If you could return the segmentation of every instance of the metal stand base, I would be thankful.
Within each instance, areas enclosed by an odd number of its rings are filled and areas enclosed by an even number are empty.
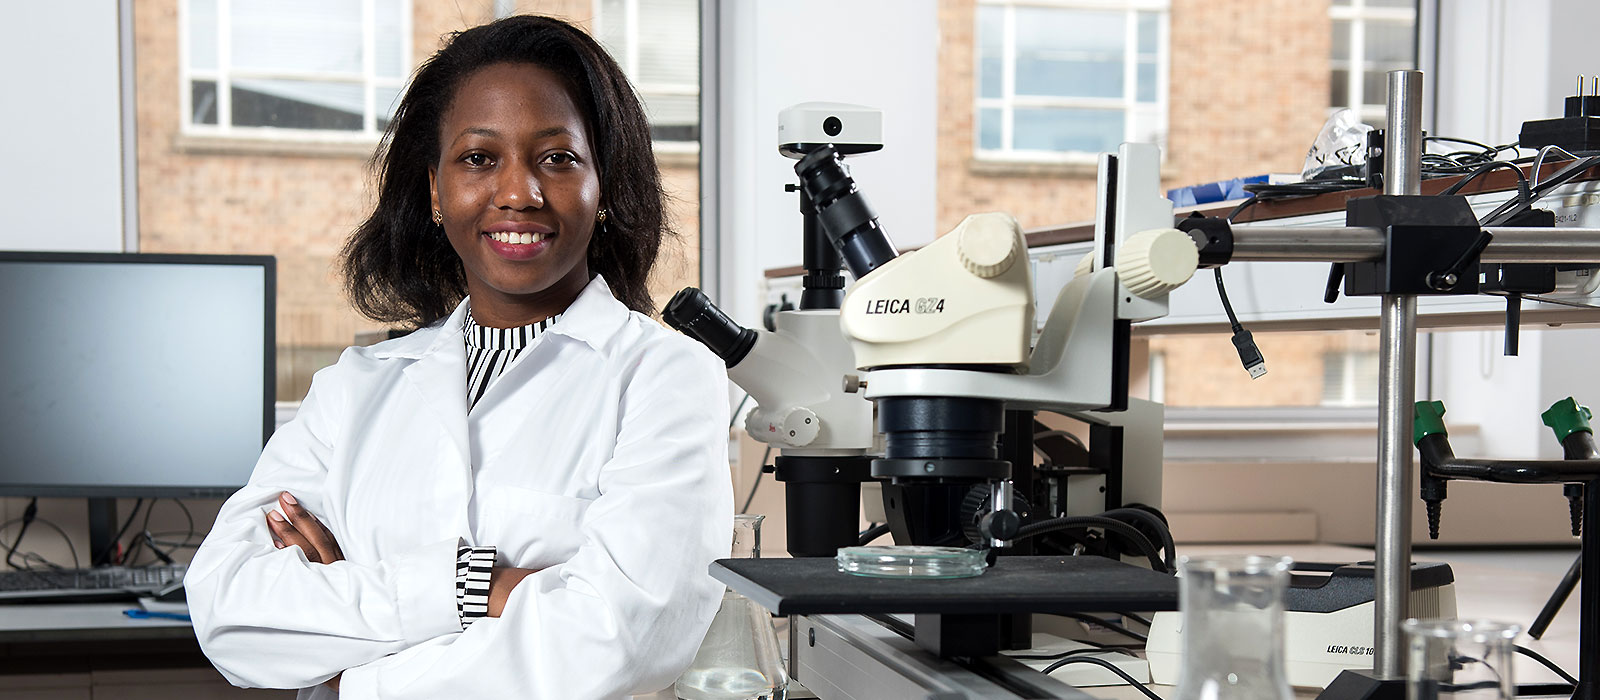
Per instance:
[[[1406,700],[1406,681],[1402,679],[1389,679],[1379,678],[1372,670],[1345,670],[1317,696],[1319,700]]]

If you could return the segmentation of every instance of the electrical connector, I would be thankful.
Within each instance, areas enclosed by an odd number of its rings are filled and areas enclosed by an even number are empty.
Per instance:
[[[1267,373],[1264,357],[1256,345],[1250,332],[1240,327],[1235,330],[1231,340],[1237,351],[1243,366],[1253,379],[1258,379]]]

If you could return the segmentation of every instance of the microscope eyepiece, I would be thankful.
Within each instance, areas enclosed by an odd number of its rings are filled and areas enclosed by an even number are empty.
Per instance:
[[[727,367],[733,367],[743,360],[757,339],[756,331],[740,326],[720,309],[698,288],[688,287],[681,290],[669,301],[663,312],[663,319],[673,328],[700,342],[725,361]]]
[[[839,249],[852,274],[858,279],[898,256],[897,251],[878,221],[876,212],[858,189],[842,159],[832,146],[825,146],[812,152],[798,162],[795,167],[805,193],[813,202],[824,231]]]

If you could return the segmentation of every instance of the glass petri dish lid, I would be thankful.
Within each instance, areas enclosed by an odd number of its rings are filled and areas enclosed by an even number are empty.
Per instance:
[[[979,576],[987,568],[985,550],[949,547],[919,546],[864,546],[838,549],[836,560],[839,571],[855,575],[885,578],[946,579]]]

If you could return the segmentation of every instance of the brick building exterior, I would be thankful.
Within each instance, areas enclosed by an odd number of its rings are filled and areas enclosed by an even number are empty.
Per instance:
[[[135,5],[136,102],[138,130],[139,247],[145,253],[273,254],[278,260],[278,400],[298,400],[306,393],[312,371],[332,363],[358,332],[379,328],[356,314],[341,294],[336,257],[347,236],[368,212],[375,198],[370,160],[376,143],[350,144],[184,135],[181,130],[179,43],[179,0],[143,0]],[[666,249],[653,286],[659,303],[697,274],[698,178],[696,159],[692,154],[664,154],[661,162],[674,228],[684,234]],[[412,0],[412,66],[423,61],[452,32],[494,19],[493,0]],[[593,0],[520,2],[519,11],[555,15],[588,27],[594,10]]]
[[[370,160],[375,143],[310,143],[298,140],[186,135],[182,130],[179,0],[143,0],[135,5],[140,243],[143,252],[270,254],[278,257],[278,397],[293,401],[304,395],[313,371],[332,362],[357,333],[378,328],[352,311],[340,292],[336,253],[374,201]],[[1171,0],[1164,181],[1173,186],[1254,173],[1299,171],[1301,157],[1329,108],[1330,0]],[[947,231],[969,212],[1008,210],[1028,229],[1087,220],[1095,213],[1093,165],[986,161],[975,156],[977,0],[937,0],[940,26],[937,211],[938,230]],[[1314,336],[1299,340],[1260,338],[1273,364],[1273,381],[1254,382],[1224,363],[1216,378],[1168,394],[1170,402],[1234,397],[1251,403],[1303,403],[1320,388],[1321,356],[1349,344],[1344,338]],[[659,153],[677,238],[665,251],[653,287],[659,304],[698,275],[698,163],[694,153]],[[447,33],[492,20],[500,4],[492,0],[411,0],[411,64],[415,65],[436,50]],[[516,3],[516,11],[555,15],[592,29],[595,0],[542,0]],[[1174,367],[1187,366],[1190,353],[1232,353],[1225,339],[1156,339],[1151,352],[1169,354]],[[1308,376],[1291,381],[1283,359]]]
[[[1164,180],[1169,186],[1199,183],[1263,172],[1300,172],[1303,155],[1325,119],[1328,107],[1331,28],[1327,0],[1170,0],[1170,84]],[[949,231],[969,212],[1000,210],[1012,213],[1025,228],[1060,225],[1094,218],[1095,167],[1091,165],[987,163],[974,158],[976,0],[940,0],[938,231]]]

